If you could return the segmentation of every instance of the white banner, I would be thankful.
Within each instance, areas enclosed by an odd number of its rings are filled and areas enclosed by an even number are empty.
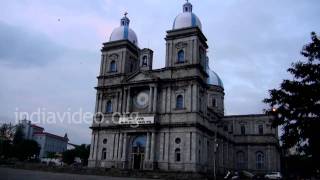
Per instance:
[[[119,122],[119,124],[154,124],[154,116],[149,116],[145,117],[141,116],[137,116],[139,117],[120,117]]]

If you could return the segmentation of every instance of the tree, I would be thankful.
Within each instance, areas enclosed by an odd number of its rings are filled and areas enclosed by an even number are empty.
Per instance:
[[[313,168],[319,168],[320,158],[320,103],[320,41],[315,32],[311,32],[311,38],[312,42],[304,46],[301,53],[305,58],[305,60],[294,63],[291,66],[287,71],[294,76],[291,80],[284,80],[281,84],[279,89],[273,89],[269,91],[271,97],[264,99],[264,102],[268,104],[270,108],[265,111],[268,113],[274,115],[275,119],[273,126],[282,125],[283,135],[281,136],[281,140],[285,149],[288,149],[293,147],[297,147],[298,152],[311,158],[313,162]]]
[[[75,150],[73,149],[69,150],[67,150],[62,153],[62,161],[65,163],[70,165],[70,164],[74,163],[75,157],[76,157]]]
[[[14,136],[14,132],[15,128],[11,123],[9,124],[2,124],[0,128],[0,140],[12,140]]]
[[[17,145],[16,143],[14,147],[15,149],[15,157],[22,161],[25,160],[32,158],[30,157],[35,157],[39,155],[40,149],[40,148],[37,142],[33,140],[21,140]]]
[[[5,159],[12,156],[12,151],[13,147],[11,141],[9,140],[0,140],[0,159]]]
[[[0,158],[4,158],[5,159],[11,156],[12,154],[12,148],[13,148],[12,144],[12,140],[14,136],[14,131],[15,127],[11,124],[2,124],[0,128]]]
[[[78,145],[75,149],[75,152],[76,156],[80,158],[82,162],[82,165],[87,165],[90,152],[90,145],[83,144],[79,146]]]
[[[15,135],[14,133],[13,144],[15,145],[21,143],[24,138],[23,125],[19,124],[17,126],[16,124]]]
[[[47,152],[47,158],[52,159],[54,159],[58,157],[56,153],[57,152]]]
[[[75,157],[79,157],[81,159],[82,163],[82,165],[87,165],[90,152],[90,145],[82,144],[83,145],[77,146],[73,149],[63,152],[62,157],[64,163],[70,164],[74,163]]]

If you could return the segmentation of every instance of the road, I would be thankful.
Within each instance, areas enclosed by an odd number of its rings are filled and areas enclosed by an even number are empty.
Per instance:
[[[59,173],[55,173],[38,171],[24,170],[18,169],[4,168],[0,168],[0,180],[58,180],[108,180],[133,180],[137,178],[133,178],[113,177],[103,176],[87,175],[69,174]],[[138,179],[141,180],[150,180],[148,179]]]

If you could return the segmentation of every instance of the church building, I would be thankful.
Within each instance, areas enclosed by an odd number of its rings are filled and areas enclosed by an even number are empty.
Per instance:
[[[202,25],[199,18],[193,13],[193,5],[187,1],[183,6],[182,12],[174,20],[172,29],[168,30],[165,39],[166,43],[165,56],[165,67],[160,69],[152,69],[153,53],[151,49],[139,47],[137,35],[129,26],[130,21],[126,13],[120,22],[120,26],[114,29],[108,42],[104,43],[102,49],[100,72],[97,78],[98,79],[95,110],[96,114],[91,127],[92,135],[89,162],[89,167],[115,168],[133,170],[154,170],[188,172],[215,173],[224,173],[228,170],[236,171],[245,170],[261,173],[280,171],[280,154],[277,128],[271,127],[272,117],[263,114],[247,115],[236,115],[228,116],[224,115],[224,97],[225,93],[223,83],[219,76],[209,66],[209,59],[206,53],[208,49],[207,39],[202,30]]]

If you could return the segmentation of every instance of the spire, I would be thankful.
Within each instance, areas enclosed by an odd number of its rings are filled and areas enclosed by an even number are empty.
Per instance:
[[[128,13],[126,12],[125,11],[124,16],[121,20],[120,25],[123,26],[129,26],[130,21],[128,17],[127,16]]]
[[[186,0],[186,2],[183,6],[183,12],[192,12],[192,4],[188,1],[190,0]]]

